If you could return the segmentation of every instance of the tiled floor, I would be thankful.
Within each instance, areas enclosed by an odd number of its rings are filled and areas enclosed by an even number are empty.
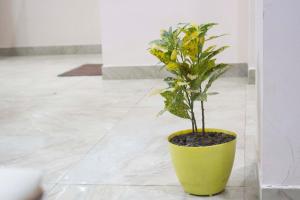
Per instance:
[[[219,195],[212,197],[197,197],[185,194],[179,185],[171,165],[167,147],[166,136],[173,131],[190,127],[189,122],[166,114],[160,117],[155,116],[162,107],[162,99],[158,96],[150,96],[151,90],[165,86],[161,80],[151,80],[103,81],[101,77],[57,77],[57,75],[85,63],[101,63],[99,56],[94,55],[70,56],[23,57],[0,58],[0,166],[5,167],[21,167],[39,169],[43,170],[45,174],[43,183],[46,191],[45,199],[80,200],[84,199],[101,200],[151,200],[155,199],[170,200],[197,199],[227,200],[257,200],[257,188],[255,168],[256,155],[255,148],[256,139],[255,123],[255,96],[254,87],[246,84],[246,79],[240,78],[221,78],[211,89],[221,94],[209,98],[209,102],[206,104],[207,126],[227,129],[237,132],[238,136],[237,152],[233,170],[226,191]]]

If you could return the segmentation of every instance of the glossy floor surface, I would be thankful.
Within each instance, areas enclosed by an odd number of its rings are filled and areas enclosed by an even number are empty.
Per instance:
[[[231,176],[225,191],[217,196],[209,197],[198,197],[185,194],[179,184],[171,164],[166,139],[167,135],[177,130],[190,128],[190,121],[183,120],[166,113],[159,117],[155,116],[162,108],[163,102],[159,96],[151,96],[151,91],[165,86],[161,80],[104,80],[100,77],[57,77],[57,75],[83,64],[90,63],[100,63],[101,59],[97,55],[53,56],[0,58],[0,167],[14,167],[40,169],[44,171],[43,185],[45,190],[44,200],[57,200],[151,200],[155,199],[170,200],[210,199],[215,200],[257,200],[256,159],[255,145],[256,141],[255,98],[254,86],[248,85],[246,78],[222,78],[215,83],[211,90],[221,94],[209,97],[209,101],[205,104],[207,127],[220,128],[235,131],[238,135],[236,158]],[[200,107],[197,113],[200,124]]]

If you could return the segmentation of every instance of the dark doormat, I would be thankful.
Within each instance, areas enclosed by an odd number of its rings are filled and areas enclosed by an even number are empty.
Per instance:
[[[58,75],[60,77],[77,76],[98,76],[102,75],[102,64],[85,64],[76,68]]]

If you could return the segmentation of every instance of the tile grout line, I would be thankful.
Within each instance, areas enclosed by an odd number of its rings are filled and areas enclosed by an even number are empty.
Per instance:
[[[131,107],[133,108],[137,107],[137,106],[143,99],[149,95],[149,94],[153,89],[154,88],[155,88],[158,83],[154,84],[149,90],[147,90],[146,94],[139,98],[139,100]]]

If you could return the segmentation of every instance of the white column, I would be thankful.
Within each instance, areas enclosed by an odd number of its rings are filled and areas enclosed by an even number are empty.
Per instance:
[[[300,124],[300,35],[300,1],[294,0],[263,0],[263,51],[259,54],[262,62],[258,74],[259,81],[258,83],[259,99],[260,135],[261,142],[260,157],[260,180],[262,191],[262,200],[269,199],[275,200],[280,199],[300,199],[300,132],[299,128]]]

